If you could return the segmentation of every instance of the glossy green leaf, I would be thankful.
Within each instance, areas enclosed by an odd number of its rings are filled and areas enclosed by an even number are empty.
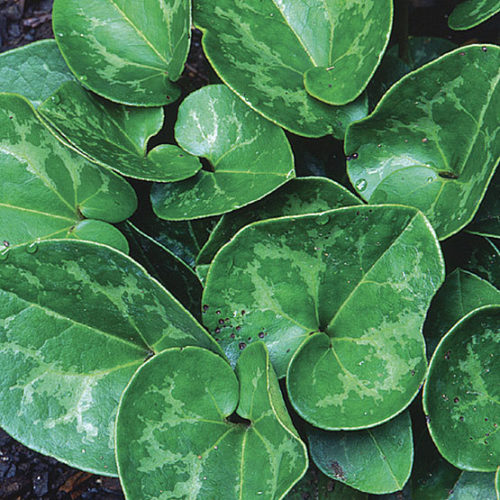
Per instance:
[[[454,486],[446,500],[493,500],[495,497],[495,475],[492,473],[470,472],[463,472],[457,482]]]
[[[500,457],[500,441],[497,431],[499,416],[500,379],[497,367],[500,339],[500,305],[478,308],[467,315],[449,331],[439,344],[430,362],[428,378],[424,387],[423,398],[424,410],[428,418],[428,425],[431,436],[442,456],[452,464],[461,469],[477,471],[495,471]]]
[[[292,151],[283,130],[264,119],[243,103],[225,85],[211,85],[203,88],[189,95],[180,106],[175,131],[176,141],[187,153],[205,158],[211,166],[199,172],[196,176],[181,182],[154,185],[151,196],[154,211],[161,218],[169,220],[183,220],[218,215],[244,206],[265,196],[295,176]]]
[[[413,462],[413,443],[411,423],[409,413],[405,412],[389,422],[371,429],[356,431],[325,431],[309,427],[308,432],[308,441],[311,458],[323,473],[360,491],[375,494],[391,493],[402,489],[409,478]]]
[[[500,241],[487,238],[483,238],[477,237],[476,240],[477,243],[470,256],[466,264],[466,268],[487,280],[499,289],[500,287],[500,249],[498,244]]]
[[[54,40],[41,40],[0,54],[0,92],[6,92],[19,93],[25,97],[36,107],[58,89],[61,84],[74,79],[59,51]]]
[[[392,22],[392,0],[370,0],[362,2],[339,3],[334,1],[324,2],[317,1],[316,5],[299,0],[288,4],[274,5],[295,37],[297,45],[309,55],[312,67],[304,72],[304,85],[308,93],[321,101],[334,105],[342,105],[350,102],[360,95],[373,75],[381,59],[390,37]],[[312,13],[319,22],[312,23],[308,18]]]
[[[351,3],[352,9],[335,7],[331,1],[325,3],[318,0],[307,2],[296,0],[287,2],[266,0],[256,4],[249,0],[238,2],[224,0],[215,2],[194,2],[194,22],[203,32],[202,44],[207,56],[218,75],[246,103],[265,117],[296,134],[314,137],[332,134],[341,140],[348,124],[367,115],[366,99],[362,97],[347,106],[336,107],[327,105],[309,95],[304,86],[304,74],[315,67],[326,68],[337,62],[337,69],[329,78],[335,77],[335,88],[341,101],[354,98],[363,90],[377,65],[386,43],[391,20],[391,3],[386,0]],[[373,19],[363,20],[361,30],[359,24],[353,29],[359,17],[367,14],[373,9],[378,14]],[[335,90],[330,81],[322,93]],[[346,80],[341,77],[348,73]],[[368,45],[373,42],[373,50]]]
[[[430,437],[426,425],[415,444],[415,459],[410,481],[411,485],[411,498],[422,500],[441,500],[446,499],[455,484],[459,478],[462,471],[453,466],[440,455]]]
[[[500,0],[465,0],[458,4],[448,18],[449,27],[455,30],[466,30],[474,27],[485,21],[499,12],[500,12]]]
[[[473,310],[479,307],[491,304],[500,304],[500,291],[488,282],[469,272],[461,269],[457,269],[447,277],[445,282],[432,301],[424,327],[424,335],[426,339],[428,356],[430,358],[440,340],[453,325]]]
[[[286,496],[286,500],[368,500],[368,495],[360,491],[353,489],[342,483],[333,480],[318,471],[314,464],[311,464],[307,472],[303,477]]]
[[[229,499],[280,499],[307,470],[307,454],[305,445],[299,439],[287,413],[264,345],[260,343],[248,349],[237,365],[237,378],[228,364],[219,357],[205,350],[193,347],[167,350],[146,363],[135,375],[122,397],[117,420],[117,459],[122,485],[129,500],[152,498]]]
[[[444,239],[458,231],[470,222],[478,208],[496,168],[500,154],[500,142],[496,138],[500,130],[497,112],[500,106],[500,47],[475,45],[458,49],[426,65],[403,78],[388,91],[370,116],[350,127],[347,133],[345,149],[350,158],[348,172],[352,183],[363,198],[371,203],[402,203],[416,207],[423,211],[435,228],[439,238]]]
[[[75,467],[104,474],[116,474],[114,455],[114,422],[119,398],[135,369],[151,354],[172,346],[200,345],[220,353],[218,346],[186,310],[140,266],[125,255],[106,246],[80,241],[57,240],[41,242],[36,248],[27,245],[11,249],[7,258],[0,262],[0,363],[2,370],[0,381],[0,426],[22,443],[42,453],[53,456]]]
[[[127,251],[126,239],[109,223],[119,222],[130,216],[136,208],[137,200],[134,191],[126,181],[114,173],[92,164],[61,145],[38,119],[35,111],[29,102],[21,96],[13,94],[0,94],[0,166],[3,181],[0,185],[0,240],[7,247],[47,238],[82,238],[113,245],[122,250]],[[102,220],[89,222],[88,218]]]
[[[200,316],[201,304],[202,286],[195,272],[183,261],[167,248],[140,230],[131,223],[127,221],[121,228],[130,243],[131,255],[134,259],[143,264],[150,274],[157,279],[192,313],[196,316]]]
[[[78,83],[72,82],[65,84],[39,107],[38,111],[63,140],[78,152],[97,164],[113,169],[126,176],[145,180],[165,182],[181,180],[192,176],[201,169],[201,164],[196,157],[188,155],[176,145],[162,144],[147,152],[148,140],[162,129],[164,116],[162,108],[134,108],[112,103],[100,98],[85,90]]]
[[[360,200],[339,184],[326,178],[310,177],[293,179],[267,197],[253,204],[247,206],[237,211],[223,215],[197,257],[197,265],[210,263],[218,250],[226,243],[242,228],[252,222],[276,217],[320,212],[345,206],[362,204]]]
[[[468,232],[482,236],[489,237],[500,238],[500,170],[497,170],[489,186],[485,196],[472,222],[467,228]]]
[[[443,280],[443,262],[435,236],[425,218],[414,209],[400,206],[361,206],[337,209],[320,214],[281,218],[252,224],[241,230],[216,256],[209,271],[203,297],[204,323],[218,339],[233,364],[247,344],[262,339],[268,346],[273,364],[279,376],[284,376],[292,356],[299,349],[288,369],[288,389],[291,401],[301,416],[318,427],[336,429],[372,426],[389,419],[404,408],[413,399],[425,374],[426,365],[421,327],[431,298]]]
[[[181,92],[172,82],[176,81],[182,72],[189,48],[191,17],[191,4],[189,0],[88,0],[83,4],[78,0],[55,0],[53,10],[53,26],[58,46],[69,67],[81,84],[107,99],[124,104],[143,106],[160,106],[175,101]]]

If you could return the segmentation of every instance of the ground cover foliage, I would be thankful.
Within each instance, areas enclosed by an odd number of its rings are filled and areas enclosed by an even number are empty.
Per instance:
[[[446,39],[401,37],[389,48],[391,29],[404,31],[391,1],[288,1],[90,0],[55,0],[53,15],[54,38],[0,54],[0,364],[0,426],[26,446],[84,471],[119,477],[127,499],[365,498],[375,495],[436,499],[494,498],[499,495],[500,441],[498,437],[500,382],[498,367],[500,316],[498,165],[500,154],[500,46],[476,43],[458,48]],[[218,81],[186,94],[178,83],[190,48],[192,23],[203,32],[202,45]],[[452,29],[470,29],[499,12],[498,1],[461,2],[448,20]],[[325,139],[344,149],[344,155],[322,157],[315,151]]]

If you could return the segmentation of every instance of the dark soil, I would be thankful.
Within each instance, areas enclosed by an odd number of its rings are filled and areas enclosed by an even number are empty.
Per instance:
[[[0,500],[117,500],[124,499],[118,479],[97,476],[71,468],[51,458],[46,457],[30,450],[17,442],[0,429]],[[51,15],[53,0],[0,0],[0,53],[41,39],[52,38]],[[437,36],[450,39],[459,44],[482,42],[499,43],[500,30],[497,16],[476,28],[465,32],[453,32],[447,26],[446,16],[458,2],[454,0],[411,0],[412,4],[409,29],[410,35],[423,36]],[[195,30],[193,34],[193,41],[185,72],[180,81],[184,95],[208,83],[216,83],[218,80],[202,53],[199,32]]]
[[[120,500],[124,498],[118,479],[97,476],[70,468],[54,459],[44,456],[32,451],[18,443],[0,429],[0,500],[29,500],[33,499],[52,500]]]

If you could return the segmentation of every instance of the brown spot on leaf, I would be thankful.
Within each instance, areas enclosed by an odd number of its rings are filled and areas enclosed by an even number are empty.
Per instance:
[[[339,463],[337,461],[333,461],[330,465],[331,468],[336,477],[339,479],[345,480],[345,475],[343,470]]]

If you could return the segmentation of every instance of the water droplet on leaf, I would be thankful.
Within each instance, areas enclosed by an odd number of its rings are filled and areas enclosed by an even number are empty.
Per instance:
[[[357,181],[355,186],[357,190],[362,191],[363,191],[366,189],[367,185],[367,181],[364,179],[359,179],[361,180]]]
[[[26,247],[26,252],[30,254],[33,254],[37,252],[38,250],[39,240],[36,240]]]

